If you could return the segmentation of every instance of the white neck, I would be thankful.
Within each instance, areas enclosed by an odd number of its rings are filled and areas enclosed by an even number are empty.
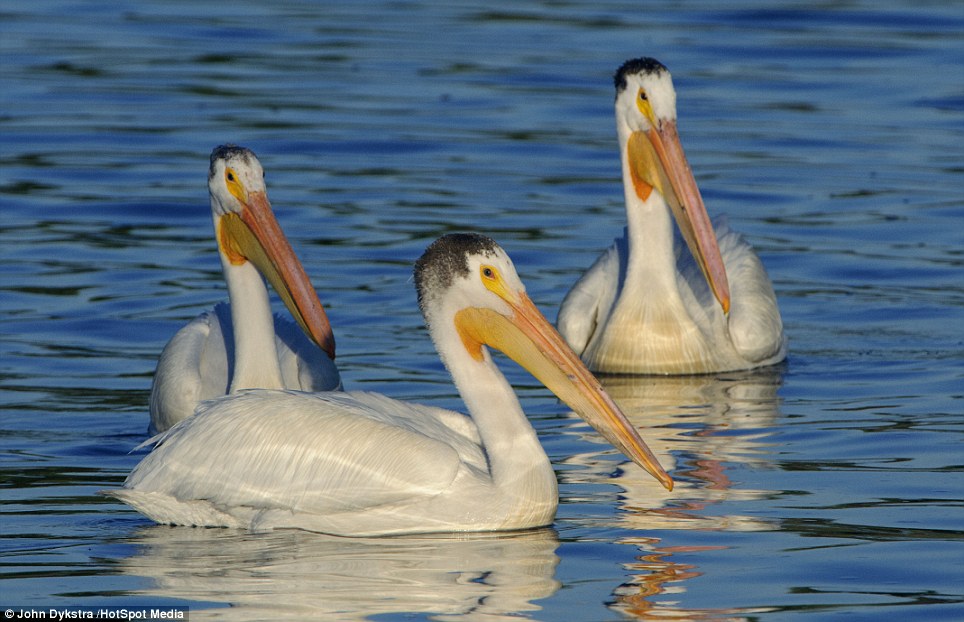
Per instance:
[[[234,337],[234,351],[233,372],[230,383],[230,393],[249,388],[284,389],[276,347],[274,323],[267,290],[260,274],[250,261],[236,266],[221,253],[221,257],[224,275],[231,303],[232,326]]]
[[[457,388],[478,430],[487,456],[493,484],[504,494],[535,505],[538,500],[546,500],[554,505],[558,500],[557,484],[551,464],[532,426],[526,417],[513,389],[494,363],[487,349],[483,347],[484,357],[481,362],[473,359],[463,345],[450,322],[445,334],[432,334]]]
[[[623,183],[627,216],[628,265],[625,286],[632,287],[635,283],[647,289],[649,299],[657,298],[662,293],[677,292],[674,220],[671,211],[662,196],[654,189],[645,201],[639,198],[632,183],[627,151],[628,133],[620,131],[620,140]]]

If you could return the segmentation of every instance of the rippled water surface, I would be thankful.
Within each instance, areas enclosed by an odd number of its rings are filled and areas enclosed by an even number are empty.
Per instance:
[[[516,619],[594,621],[634,619],[750,619],[947,620],[964,618],[964,254],[964,13],[959,2],[791,2],[774,9],[760,2],[476,2],[442,8],[421,2],[139,2],[82,2],[6,3],[0,11],[0,146],[2,365],[0,606],[182,604],[195,619]],[[262,533],[157,526],[96,491],[118,485],[143,454],[129,452],[146,437],[148,392],[157,355],[178,326],[225,296],[212,236],[205,179],[208,153],[217,143],[236,142],[254,148],[265,166],[273,205],[330,312],[346,386],[461,409],[461,404],[424,331],[410,280],[411,265],[430,240],[449,230],[478,230],[494,236],[512,256],[535,302],[553,319],[564,293],[625,223],[612,109],[612,72],[625,58],[658,57],[674,72],[683,142],[712,215],[726,213],[759,251],[775,283],[791,345],[789,361],[778,369],[717,377],[608,379],[607,383],[679,482],[669,495],[602,442],[518,367],[504,365],[558,472],[562,505],[551,529],[504,535],[351,540],[293,531]]]

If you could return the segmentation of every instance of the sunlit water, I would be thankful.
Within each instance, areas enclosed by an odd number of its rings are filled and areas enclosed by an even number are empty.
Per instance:
[[[78,3],[49,1],[0,8],[0,199],[2,203],[2,556],[0,606],[184,604],[194,619],[519,619],[595,621],[633,619],[964,619],[964,406],[964,13],[959,2],[786,3],[777,10],[756,2],[477,2],[442,9],[421,2],[285,3],[252,2]],[[766,372],[702,378],[606,380],[679,482],[669,495],[595,436],[520,369],[505,365],[558,472],[562,502],[553,528],[511,535],[350,540],[292,531],[261,533],[157,526],[96,491],[118,485],[143,454],[128,452],[145,438],[150,379],[159,349],[181,324],[225,296],[213,243],[205,183],[208,152],[220,142],[244,143],[260,154],[276,211],[330,311],[345,385],[460,409],[460,403],[422,327],[410,278],[411,263],[437,234],[472,229],[493,235],[511,254],[536,303],[553,319],[563,294],[623,225],[610,76],[623,59],[655,55],[675,73],[682,139],[712,215],[726,213],[759,251],[775,283],[792,349],[787,365]]]

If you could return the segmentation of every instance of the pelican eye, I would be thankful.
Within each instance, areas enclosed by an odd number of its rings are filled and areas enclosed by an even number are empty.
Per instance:
[[[497,267],[490,264],[480,265],[479,272],[482,284],[486,289],[492,292],[502,299],[510,302],[516,299],[516,295],[511,290],[503,278],[501,271]]]
[[[247,193],[241,182],[237,179],[237,175],[232,168],[225,168],[225,181],[229,192],[242,202],[246,201]]]
[[[656,126],[657,122],[652,107],[651,103],[648,98],[648,96],[644,89],[640,88],[637,95],[636,102],[638,109],[651,125]]]

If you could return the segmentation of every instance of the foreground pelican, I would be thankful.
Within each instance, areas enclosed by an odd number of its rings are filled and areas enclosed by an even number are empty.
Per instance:
[[[340,388],[340,378],[334,363],[334,340],[328,319],[302,266],[274,218],[265,190],[263,169],[253,152],[240,146],[222,146],[212,151],[208,182],[217,243],[231,304],[219,304],[181,328],[164,348],[157,365],[150,398],[151,434],[163,431],[193,414],[201,401],[248,388],[284,388],[318,391]],[[262,274],[270,281],[299,324],[272,315]]]
[[[400,401],[370,392],[324,393],[254,390],[206,402],[198,413],[156,439],[157,447],[131,472],[122,489],[108,492],[157,522],[190,525],[245,527],[255,529],[293,527],[339,535],[356,536],[425,532],[510,530],[549,525],[558,505],[556,475],[510,385],[493,362],[488,347],[499,349],[523,366],[624,453],[670,489],[673,483],[635,430],[601,386],[531,302],[507,254],[492,239],[472,234],[452,234],[435,241],[416,264],[415,277],[420,307],[433,340],[471,415]]]
[[[615,75],[616,95],[615,107],[627,214],[627,230],[578,281],[564,299],[558,317],[559,331],[590,368],[596,372],[643,374],[691,374],[746,369],[778,363],[786,357],[786,341],[774,291],[762,263],[749,245],[721,219],[712,226],[678,137],[674,88],[669,71],[655,59],[643,58],[626,62]],[[683,240],[674,233],[674,216]]]

